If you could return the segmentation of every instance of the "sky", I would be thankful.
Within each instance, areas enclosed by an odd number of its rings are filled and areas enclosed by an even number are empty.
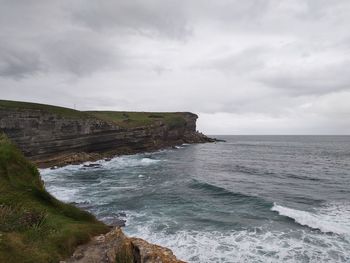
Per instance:
[[[177,111],[190,111],[199,115],[198,129],[207,134],[350,134],[350,1],[344,0],[144,0],[93,1],[0,0],[0,98],[51,104],[83,110]]]

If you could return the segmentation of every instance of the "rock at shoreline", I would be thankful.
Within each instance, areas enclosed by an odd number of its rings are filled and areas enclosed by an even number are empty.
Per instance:
[[[97,163],[90,163],[92,164],[87,164],[83,165],[83,168],[98,168],[102,167],[102,165]]]
[[[117,262],[124,263],[185,263],[184,261],[178,260],[171,250],[160,246],[151,244],[139,238],[130,238],[124,235],[124,234],[120,228],[116,228],[106,234],[95,237],[87,244],[78,247],[71,258],[66,261],[62,261],[61,263],[91,263],[95,262],[104,263],[113,263]]]
[[[116,227],[124,227],[126,224],[126,220],[118,218],[115,218],[115,220],[114,218],[110,224],[111,226]]]

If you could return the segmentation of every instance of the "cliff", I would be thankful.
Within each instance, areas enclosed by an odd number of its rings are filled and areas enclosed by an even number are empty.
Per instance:
[[[84,112],[71,109],[47,105],[12,101],[0,101],[0,131],[4,132],[22,151],[26,157],[41,167],[66,164],[98,159],[120,154],[128,154],[155,150],[184,143],[197,143],[215,141],[196,131],[196,125],[197,115],[187,112],[165,113],[96,111]]]
[[[13,263],[23,262],[34,263],[60,262],[73,255],[67,262],[94,262],[147,263],[157,262],[168,263],[180,263],[169,249],[150,244],[142,239],[126,237],[121,230],[117,228],[109,232],[110,228],[101,222],[97,221],[94,216],[71,205],[60,202],[46,191],[39,175],[38,171],[6,137],[0,133],[0,262]]]
[[[184,261],[178,260],[171,250],[157,245],[151,244],[139,238],[130,238],[124,235],[120,228],[116,228],[106,234],[95,237],[88,243],[78,247],[71,258],[61,263],[89,263],[94,262],[141,263],[185,263]]]
[[[92,236],[108,232],[109,228],[102,223],[97,221],[92,215],[77,208],[71,205],[62,203],[50,195],[45,189],[38,172],[34,165],[27,161],[22,154],[4,135],[0,133],[0,262],[14,263],[21,262],[35,262],[39,263],[50,262],[56,262],[69,256],[74,250],[76,246],[89,241]]]

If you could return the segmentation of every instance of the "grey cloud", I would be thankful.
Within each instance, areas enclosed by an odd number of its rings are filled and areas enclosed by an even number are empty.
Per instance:
[[[264,47],[251,47],[235,53],[230,52],[225,47],[223,48],[225,53],[219,57],[208,59],[201,61],[192,67],[194,68],[205,69],[210,69],[217,70],[229,73],[244,74],[248,74],[256,70],[261,70],[265,65],[265,61],[266,57],[271,50],[270,48]]]
[[[112,49],[113,48],[106,43],[99,40],[97,35],[87,34],[77,31],[72,31],[51,39],[45,43],[42,50],[44,51],[50,71],[60,71],[66,73],[71,73],[80,76],[91,74],[97,71],[103,70],[113,66],[114,70],[119,68],[120,64],[120,58],[116,53],[120,52]]]
[[[297,96],[315,94],[321,95],[326,93],[339,91],[350,88],[350,59],[342,62],[309,69],[290,68],[288,71],[284,69],[276,71],[272,73],[268,73],[259,79],[263,83],[269,86],[279,89],[284,90],[285,93]]]
[[[0,91],[2,98],[27,100],[71,106],[75,104],[84,109],[117,109],[167,111],[187,110],[209,114],[221,113],[218,122],[226,124],[231,115],[235,118],[231,125],[239,128],[239,123],[249,124],[244,132],[254,128],[258,133],[267,122],[271,129],[285,127],[297,115],[299,123],[294,129],[308,130],[310,120],[315,116],[315,126],[327,131],[326,122],[332,107],[350,87],[350,61],[349,44],[350,4],[348,0],[245,0],[224,0],[220,1],[202,0],[162,0],[70,1],[20,0],[0,1]],[[339,115],[348,112],[348,108],[333,107],[332,119],[342,120]],[[326,121],[317,124],[318,118]],[[229,134],[230,128],[222,127]],[[344,129],[341,125],[333,129]]]
[[[72,12],[72,18],[93,29],[101,31],[105,30],[112,32],[117,30],[140,34],[153,37],[162,36],[178,39],[182,39],[191,34],[191,30],[188,25],[184,7],[184,1],[158,0],[143,1],[141,0],[134,1],[122,0],[120,1],[109,1],[91,2],[81,1]]]
[[[36,51],[26,50],[25,48],[10,46],[0,42],[0,76],[12,78],[16,79],[20,79],[34,74],[42,70],[42,63],[39,55]]]

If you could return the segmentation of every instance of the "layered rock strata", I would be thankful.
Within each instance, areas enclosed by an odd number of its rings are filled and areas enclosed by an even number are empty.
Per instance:
[[[62,165],[87,161],[91,161],[120,154],[129,154],[156,150],[162,148],[183,143],[197,143],[214,141],[203,134],[196,132],[196,120],[198,116],[194,114],[186,112],[182,113],[173,113],[181,117],[182,121],[173,125],[167,123],[161,120],[153,122],[152,124],[135,127],[123,127],[114,122],[98,118],[88,114],[81,114],[81,116],[68,116],[53,112],[37,109],[8,108],[0,107],[0,130],[4,132],[22,151],[26,157],[41,167],[47,167],[55,165]]]

